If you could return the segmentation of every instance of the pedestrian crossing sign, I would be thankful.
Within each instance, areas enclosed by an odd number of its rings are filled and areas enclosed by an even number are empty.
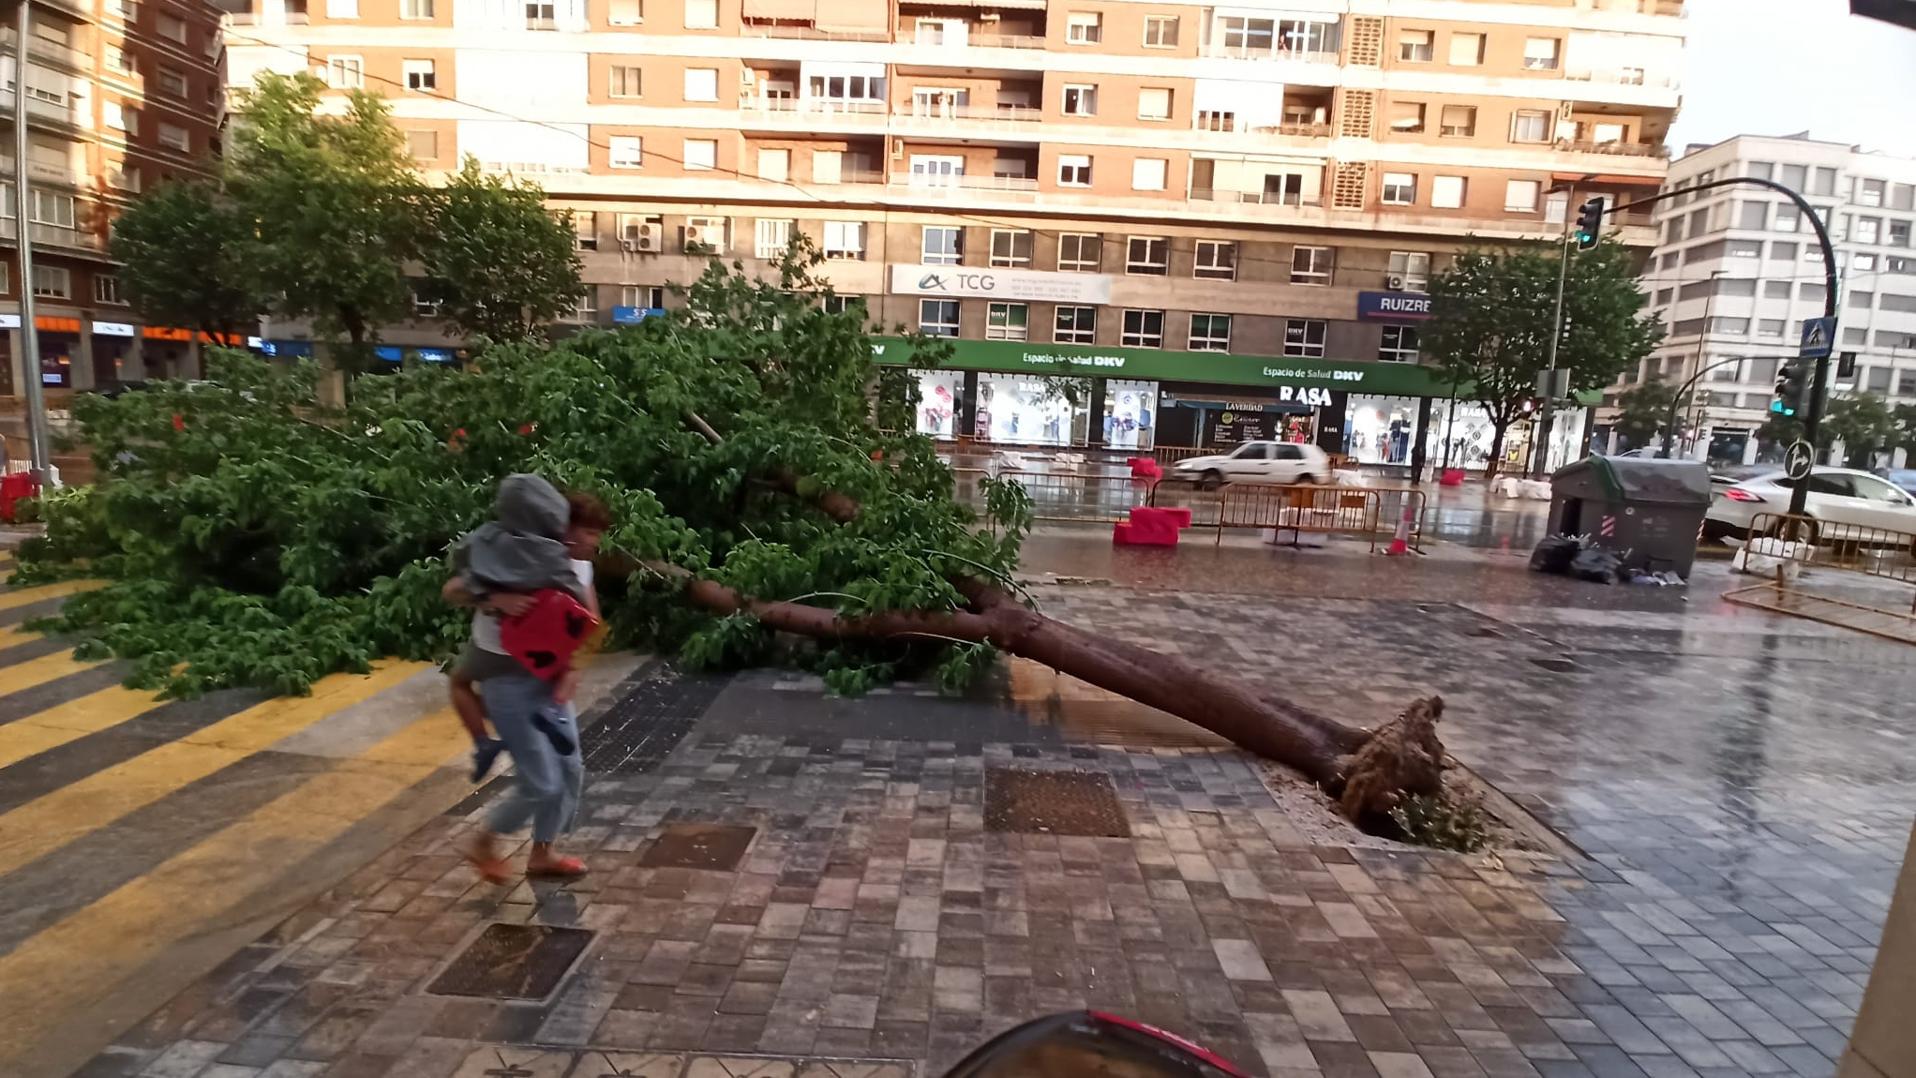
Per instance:
[[[1798,357],[1805,358],[1825,358],[1831,354],[1836,319],[1830,317],[1806,319],[1803,323]]]

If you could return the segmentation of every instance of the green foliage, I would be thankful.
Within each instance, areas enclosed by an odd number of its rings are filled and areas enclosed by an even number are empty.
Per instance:
[[[1405,840],[1418,845],[1467,853],[1483,849],[1490,841],[1490,818],[1476,798],[1446,793],[1434,795],[1410,795],[1388,813]]]
[[[242,353],[213,352],[214,385],[165,383],[111,400],[85,395],[74,407],[101,474],[96,486],[47,498],[48,534],[21,549],[22,570],[31,580],[83,573],[108,579],[106,588],[76,597],[50,626],[79,636],[87,649],[135,660],[135,681],[182,695],[237,684],[293,693],[328,671],[361,669],[381,655],[426,658],[447,654],[465,635],[465,618],[439,600],[450,544],[487,515],[498,479],[525,470],[604,497],[616,518],[604,541],[599,585],[616,642],[650,644],[706,666],[736,666],[769,660],[782,642],[749,617],[716,618],[688,606],[674,584],[636,565],[666,562],[764,599],[799,601],[854,616],[890,609],[952,610],[963,603],[947,577],[969,572],[1008,579],[1030,521],[1030,503],[1014,483],[989,490],[990,530],[952,498],[952,477],[923,436],[879,430],[867,392],[877,378],[861,312],[825,313],[812,251],[793,256],[777,281],[754,280],[716,264],[691,288],[688,308],[623,330],[585,332],[554,348],[525,342],[486,349],[471,372],[416,365],[389,377],[362,379],[345,406],[316,405],[314,367],[270,365]],[[820,644],[813,660],[845,692],[900,670],[937,668],[940,683],[952,688],[986,668],[987,650],[930,638],[896,646]],[[829,490],[857,498],[862,510],[850,524],[831,521],[808,497]],[[695,413],[724,437],[711,446],[687,421]],[[778,488],[797,475],[801,498]]]
[[[268,303],[251,262],[258,241],[246,218],[217,185],[205,181],[162,182],[115,219],[109,252],[121,265],[119,277],[129,303],[150,323],[188,327],[225,335],[249,330]]]
[[[1675,386],[1653,378],[1619,395],[1617,404],[1620,410],[1613,428],[1633,448],[1650,444],[1666,427],[1677,392]]]
[[[1900,434],[1896,415],[1885,398],[1876,393],[1858,392],[1828,399],[1819,432],[1821,442],[1826,445],[1834,439],[1842,440],[1848,464],[1854,467],[1870,467],[1876,451],[1894,448]]]
[[[459,173],[423,199],[425,218],[420,253],[425,275],[418,285],[421,296],[438,303],[440,316],[455,335],[498,341],[526,340],[538,336],[546,325],[572,310],[585,290],[570,213],[555,214],[545,206],[543,192],[537,185],[482,174],[475,158],[468,157]]]
[[[1431,280],[1432,317],[1420,332],[1420,347],[1444,379],[1484,406],[1493,428],[1492,464],[1500,460],[1504,435],[1536,393],[1537,375],[1547,368],[1560,257],[1557,243],[1466,251]],[[1642,315],[1645,299],[1637,286],[1633,256],[1617,242],[1607,240],[1569,257],[1563,300],[1564,330],[1557,351],[1556,366],[1570,370],[1571,393],[1600,388],[1650,353],[1663,336],[1660,322]]]

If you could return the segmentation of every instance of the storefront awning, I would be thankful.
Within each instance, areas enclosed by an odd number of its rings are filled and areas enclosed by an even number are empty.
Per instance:
[[[813,21],[817,0],[743,0],[742,15],[747,19],[790,21]]]
[[[882,0],[819,0],[816,6],[815,24],[819,29],[847,32],[887,32],[890,28],[888,5]]]

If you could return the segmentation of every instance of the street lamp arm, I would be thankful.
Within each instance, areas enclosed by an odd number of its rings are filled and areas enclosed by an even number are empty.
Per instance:
[[[1667,414],[1664,426],[1664,453],[1666,457],[1670,456],[1679,408],[1683,401],[1687,399],[1705,373],[1718,368],[1741,362],[1745,357],[1735,356],[1709,364],[1701,368],[1678,388],[1673,395]]]

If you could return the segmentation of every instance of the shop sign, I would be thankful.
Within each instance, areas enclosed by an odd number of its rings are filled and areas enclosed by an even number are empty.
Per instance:
[[[1426,320],[1431,317],[1431,297],[1425,293],[1359,291],[1356,316],[1361,320],[1395,322]]]
[[[648,318],[663,317],[666,312],[666,308],[659,308],[628,306],[614,306],[611,311],[612,323],[620,325],[636,324]]]
[[[17,329],[21,327],[21,319],[19,314],[0,314],[0,329]]]
[[[891,268],[891,292],[897,294],[981,298],[1015,301],[1058,302],[1076,304],[1104,304],[1110,301],[1111,278],[1107,275],[939,265],[893,264]]]
[[[95,321],[92,324],[92,332],[97,335],[119,337],[133,337],[137,335],[136,327],[127,323]]]

